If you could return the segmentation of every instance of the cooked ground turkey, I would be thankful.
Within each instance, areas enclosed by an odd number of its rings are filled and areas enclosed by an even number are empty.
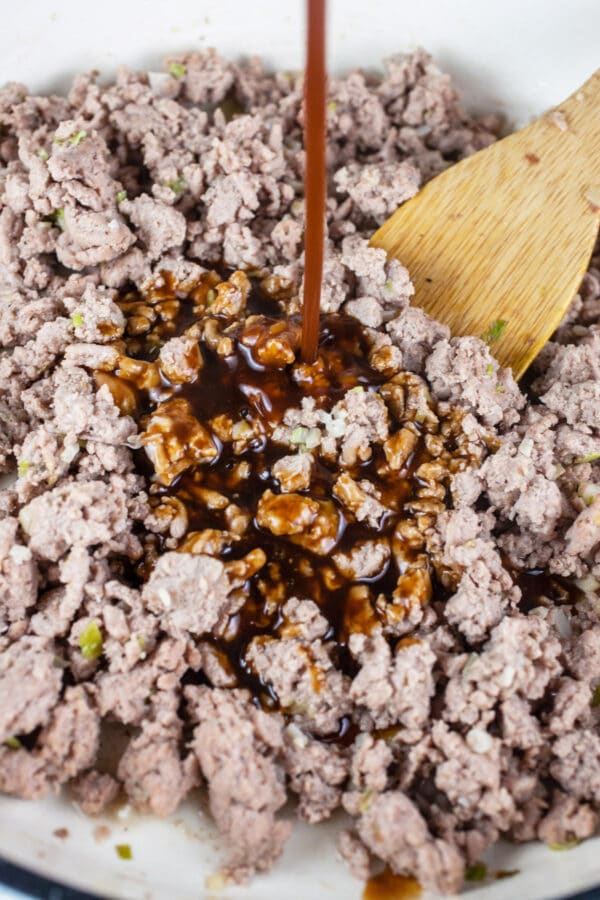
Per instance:
[[[596,254],[564,322],[536,362],[526,395],[479,337],[455,338],[421,311],[406,268],[367,245],[371,232],[437,172],[496,140],[501,124],[495,116],[467,116],[451,83],[423,51],[386,61],[382,77],[356,71],[330,83],[328,237],[321,310],[359,319],[373,380],[368,390],[350,383],[326,405],[308,393],[265,425],[215,415],[200,423],[187,397],[190,385],[204,391],[205,348],[222,359],[243,343],[261,365],[279,371],[295,366],[298,328],[255,334],[247,307],[251,277],[287,317],[299,312],[302,294],[304,221],[301,78],[265,72],[259,60],[233,65],[211,51],[170,58],[160,79],[121,68],[114,83],[101,87],[94,73],[77,76],[67,97],[36,97],[18,83],[0,90],[0,471],[8,475],[0,500],[0,790],[32,799],[65,786],[86,813],[97,814],[122,791],[140,811],[168,816],[191,789],[202,784],[225,844],[224,873],[239,882],[274,864],[292,828],[283,809],[289,796],[305,822],[320,822],[342,806],[354,822],[339,838],[339,852],[361,879],[382,862],[439,893],[459,890],[466,870],[500,837],[565,844],[594,834],[600,809],[600,260]],[[348,615],[335,623],[325,594],[291,589],[259,542],[244,544],[252,527],[269,549],[281,540],[328,581],[331,597],[346,584]],[[224,649],[249,607],[249,583],[261,590],[278,625],[270,634],[255,633],[244,649],[245,686]],[[197,482],[194,501],[208,511],[201,529],[193,525],[190,501],[177,486],[218,457],[225,445],[234,454],[228,494]],[[252,510],[239,497],[255,441],[271,447],[263,495]],[[420,446],[428,450],[418,474],[420,492],[406,516],[392,488]],[[167,333],[174,311],[191,296],[201,312],[197,329]],[[101,749],[107,728],[121,733],[122,753],[111,769]],[[143,392],[155,399],[143,421],[135,410]],[[326,495],[316,489],[325,470],[336,473]],[[163,337],[149,356],[147,342],[159,326]],[[173,443],[167,429],[176,421],[182,441]],[[371,589],[396,572],[385,594]],[[213,409],[219,390],[209,385],[205,396]]]

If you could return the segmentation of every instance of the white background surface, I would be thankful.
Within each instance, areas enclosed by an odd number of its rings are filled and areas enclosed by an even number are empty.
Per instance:
[[[338,70],[358,66],[378,66],[382,57],[421,44],[434,53],[468,91],[470,103],[484,109],[500,106],[518,117],[534,113],[567,95],[599,65],[600,7],[598,0],[406,0],[330,0],[329,39],[331,65]],[[165,52],[215,45],[227,56],[259,53],[284,70],[302,66],[303,42],[303,5],[301,0],[107,0],[92,4],[76,0],[14,0],[0,33],[0,82],[17,78],[38,89],[65,85],[69,74],[94,67],[110,72],[119,62],[154,66]]]
[[[431,50],[467,91],[467,104],[478,110],[501,110],[520,122],[565,97],[600,64],[600,0],[413,0],[409,4],[396,0],[332,0],[330,38],[332,66],[338,70],[358,65],[377,66],[383,56],[421,44]],[[102,0],[95,5],[76,0],[21,0],[11,5],[0,32],[0,83],[19,79],[36,89],[63,88],[74,71],[96,67],[110,74],[118,62],[156,67],[163,53],[213,45],[229,56],[262,52],[271,63],[288,70],[302,66],[302,4],[296,0]],[[219,858],[209,826],[191,803],[169,823],[140,819],[110,821],[111,837],[100,845],[93,838],[94,825],[71,806],[54,798],[35,805],[3,797],[0,801],[0,853],[21,864],[104,895],[151,900],[196,900],[216,897],[203,888],[205,876],[217,867]],[[333,829],[327,825],[309,829],[297,827],[284,856],[269,876],[258,878],[248,890],[232,889],[218,895],[221,900],[334,900],[359,900],[362,888],[333,857]],[[600,839],[568,852],[554,853],[542,846],[499,849],[498,867],[522,870],[518,877],[468,892],[471,900],[533,900],[581,890],[600,881]],[[126,863],[116,858],[115,843],[131,843],[135,859]],[[61,841],[52,834],[57,827],[68,827],[70,838]]]

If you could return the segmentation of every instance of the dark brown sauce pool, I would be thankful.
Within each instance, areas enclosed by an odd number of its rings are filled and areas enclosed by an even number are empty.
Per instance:
[[[363,891],[362,900],[412,900],[421,896],[422,890],[418,881],[410,877],[394,874],[387,866],[382,872],[370,878],[367,882]]]
[[[156,500],[173,495],[185,504],[188,516],[188,533],[210,529],[229,530],[223,510],[208,509],[201,497],[206,488],[224,495],[243,510],[255,511],[259,500],[267,489],[278,495],[281,487],[271,474],[273,462],[295,450],[275,445],[265,437],[290,408],[299,407],[303,398],[313,397],[317,407],[329,411],[353,386],[372,391],[387,380],[368,363],[369,347],[364,329],[355,318],[337,314],[321,316],[317,360],[311,367],[297,359],[289,365],[265,365],[257,363],[254,349],[265,332],[281,333],[297,351],[301,327],[298,318],[283,319],[278,305],[254,282],[244,314],[258,317],[249,323],[221,321],[220,326],[232,340],[232,353],[220,356],[203,338],[199,343],[204,364],[194,384],[170,384],[163,375],[160,387],[142,391],[134,384],[137,405],[136,416],[142,427],[158,402],[177,397],[187,400],[195,417],[204,425],[213,417],[225,414],[236,420],[260,425],[260,435],[237,455],[230,444],[216,440],[217,454],[210,464],[192,466],[167,486],[154,482],[151,493]],[[381,490],[383,503],[395,511],[381,520],[377,529],[348,521],[332,490],[340,466],[317,459],[308,491],[311,498],[334,505],[340,519],[334,549],[324,557],[260,527],[254,517],[242,537],[227,544],[219,555],[224,562],[238,560],[257,547],[265,552],[268,563],[245,584],[246,600],[242,610],[230,621],[225,637],[211,640],[239,684],[249,689],[258,702],[269,709],[279,702],[272,689],[251,671],[245,661],[246,648],[254,637],[277,635],[282,622],[281,608],[289,597],[314,600],[329,623],[326,639],[333,643],[334,663],[352,677],[357,670],[347,648],[348,635],[354,631],[369,633],[380,617],[374,600],[381,595],[390,598],[400,573],[393,556],[382,572],[374,578],[348,582],[330,559],[334,550],[347,551],[363,539],[390,538],[400,517],[411,517],[411,502],[422,484],[415,473],[421,463],[431,460],[419,425],[413,422],[419,434],[417,445],[402,471],[386,475],[384,453],[377,445],[371,459],[349,471],[355,479],[370,478]],[[216,283],[211,273],[190,293],[179,291],[171,275],[164,273],[162,286],[153,291],[154,309],[176,304],[176,314],[144,335],[125,338],[126,353],[139,360],[155,361],[159,343],[180,334],[200,320],[193,299]],[[542,593],[554,600],[565,590],[558,581],[535,571],[518,574],[518,582],[523,591],[525,611],[535,605]],[[153,469],[143,449],[136,453],[137,468],[152,480]],[[331,740],[352,741],[356,729],[346,720]],[[433,600],[443,601],[447,595],[431,569]],[[240,480],[235,469],[243,461],[250,475]],[[123,306],[137,302],[134,292],[123,299]],[[148,577],[148,561],[139,570],[139,578]],[[153,552],[164,549],[160,538]]]
[[[187,399],[196,418],[203,424],[216,415],[228,414],[234,421],[260,422],[265,432],[281,421],[287,408],[300,406],[303,397],[313,397],[317,406],[328,411],[354,386],[371,391],[386,381],[386,377],[368,364],[369,346],[363,326],[353,317],[337,314],[321,316],[317,360],[311,367],[298,360],[284,367],[269,367],[257,363],[252,348],[252,326],[221,324],[234,343],[234,351],[227,357],[220,356],[203,341],[199,341],[204,364],[195,383],[174,386],[163,377],[160,387],[145,391],[134,384],[137,405],[135,415],[142,427],[158,402],[176,397]],[[315,600],[330,624],[326,639],[333,642],[335,662],[343,671],[354,675],[355,667],[346,646],[350,631],[368,632],[379,619],[374,602],[378,594],[391,595],[399,573],[392,559],[378,577],[349,583],[337,570],[329,555],[319,556],[261,528],[254,518],[244,536],[225,547],[220,556],[224,562],[239,559],[258,546],[266,553],[267,562],[263,569],[246,583],[247,601],[227,629],[227,639],[213,640],[242,687],[247,687],[267,708],[277,704],[277,697],[248,668],[244,659],[247,644],[257,635],[275,635],[281,623],[280,607],[290,596]],[[281,488],[270,472],[275,460],[294,451],[259,437],[237,456],[230,445],[217,441],[218,454],[212,463],[187,470],[168,486],[153,483],[153,498],[175,496],[186,504],[189,523],[188,532],[210,529],[228,530],[223,513],[200,502],[199,492],[209,489],[222,493],[243,510],[256,510],[258,500],[268,488],[278,495]],[[309,491],[298,492],[335,505],[340,521],[334,550],[348,551],[358,540],[390,537],[400,514],[409,515],[410,500],[421,483],[415,476],[416,467],[430,459],[421,436],[404,469],[385,481],[378,476],[385,459],[381,448],[376,448],[372,458],[349,472],[355,479],[370,478],[382,489],[382,502],[396,509],[394,514],[383,518],[376,530],[348,520],[331,491],[340,466],[319,460],[315,463]],[[154,327],[150,334],[125,338],[126,355],[139,360],[155,361],[160,343],[182,333],[197,321],[192,300],[178,289],[171,275],[163,272],[163,284],[153,292],[152,304],[178,303],[177,314],[167,323]],[[257,282],[253,283],[245,314],[260,317],[256,321],[257,334],[281,323],[290,339],[299,343],[300,323],[298,318],[283,319],[278,304],[265,295]],[[135,453],[138,470],[151,480],[154,471],[143,449]],[[342,721],[341,732],[330,739],[352,739],[355,730]],[[242,480],[236,477],[236,466],[242,461],[250,467],[250,476]],[[369,603],[362,600],[350,589],[362,586],[368,591]],[[122,301],[123,309],[140,300],[132,291]],[[147,577],[149,569],[140,568],[140,577]],[[159,538],[156,553],[162,549]]]
[[[223,561],[239,559],[258,546],[266,553],[268,562],[261,572],[247,583],[247,601],[231,622],[226,640],[211,640],[226,658],[240,685],[245,687],[268,708],[278,703],[273,691],[254,674],[245,662],[245,650],[255,636],[276,634],[281,622],[279,607],[291,596],[315,601],[331,625],[326,639],[336,641],[335,663],[348,674],[355,675],[355,667],[346,647],[350,620],[353,630],[367,630],[378,619],[374,609],[366,622],[364,605],[358,605],[349,594],[350,583],[337,572],[328,557],[321,558],[260,528],[254,519],[247,533],[222,553]],[[176,394],[187,398],[200,422],[220,413],[229,413],[235,419],[280,421],[288,408],[299,406],[303,397],[312,396],[328,410],[351,388],[360,385],[367,389],[380,385],[385,379],[367,364],[367,345],[361,325],[353,318],[332,314],[321,319],[318,363],[311,378],[301,366],[302,384],[290,378],[289,370],[274,370],[255,365],[248,350],[238,345],[236,354],[224,360],[205,347],[201,384],[183,385]],[[172,486],[158,490],[158,494],[174,494],[185,502],[188,511],[190,532],[209,528],[227,529],[222,514],[195,502],[194,495],[199,486],[225,493],[243,509],[254,509],[265,490],[280,491],[277,481],[270,475],[274,461],[292,451],[259,441],[241,455],[235,455],[227,445],[222,447],[218,458],[208,467],[185,473]],[[337,500],[333,500],[341,516],[336,549],[347,550],[359,540],[392,534],[397,516],[389,518],[376,530],[347,522]],[[301,491],[316,499],[331,500],[333,483],[340,470],[319,460],[313,474],[309,491]],[[387,499],[397,498],[400,504],[414,492],[413,472],[422,454],[417,450],[395,484],[386,486]],[[380,577],[366,581],[373,599],[380,593],[392,593],[398,573],[391,562]],[[241,459],[251,464],[252,475],[232,488],[232,470]],[[382,458],[377,453],[369,463],[361,466],[359,476],[377,478],[376,469]],[[343,721],[340,733],[331,738],[352,740],[356,731]],[[273,609],[272,598],[281,584],[285,584],[285,598]]]

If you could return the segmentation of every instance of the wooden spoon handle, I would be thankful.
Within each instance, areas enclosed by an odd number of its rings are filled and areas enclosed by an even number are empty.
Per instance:
[[[520,376],[557,327],[580,284],[596,240],[600,218],[600,69],[570,98],[528,126],[442,172],[396,212],[375,234],[370,242],[401,260],[411,273],[417,303],[434,318],[449,326],[453,334],[485,335],[493,323],[503,321],[507,325],[493,345],[494,356]]]

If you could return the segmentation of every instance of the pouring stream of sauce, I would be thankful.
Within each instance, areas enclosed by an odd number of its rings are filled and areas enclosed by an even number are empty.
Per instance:
[[[301,350],[303,362],[310,364],[316,361],[319,332],[320,296],[323,266],[325,233],[326,171],[326,96],[327,90],[325,57],[326,53],[325,29],[326,9],[326,0],[307,0],[307,54],[304,87],[305,105],[304,138],[305,156],[305,265]]]

